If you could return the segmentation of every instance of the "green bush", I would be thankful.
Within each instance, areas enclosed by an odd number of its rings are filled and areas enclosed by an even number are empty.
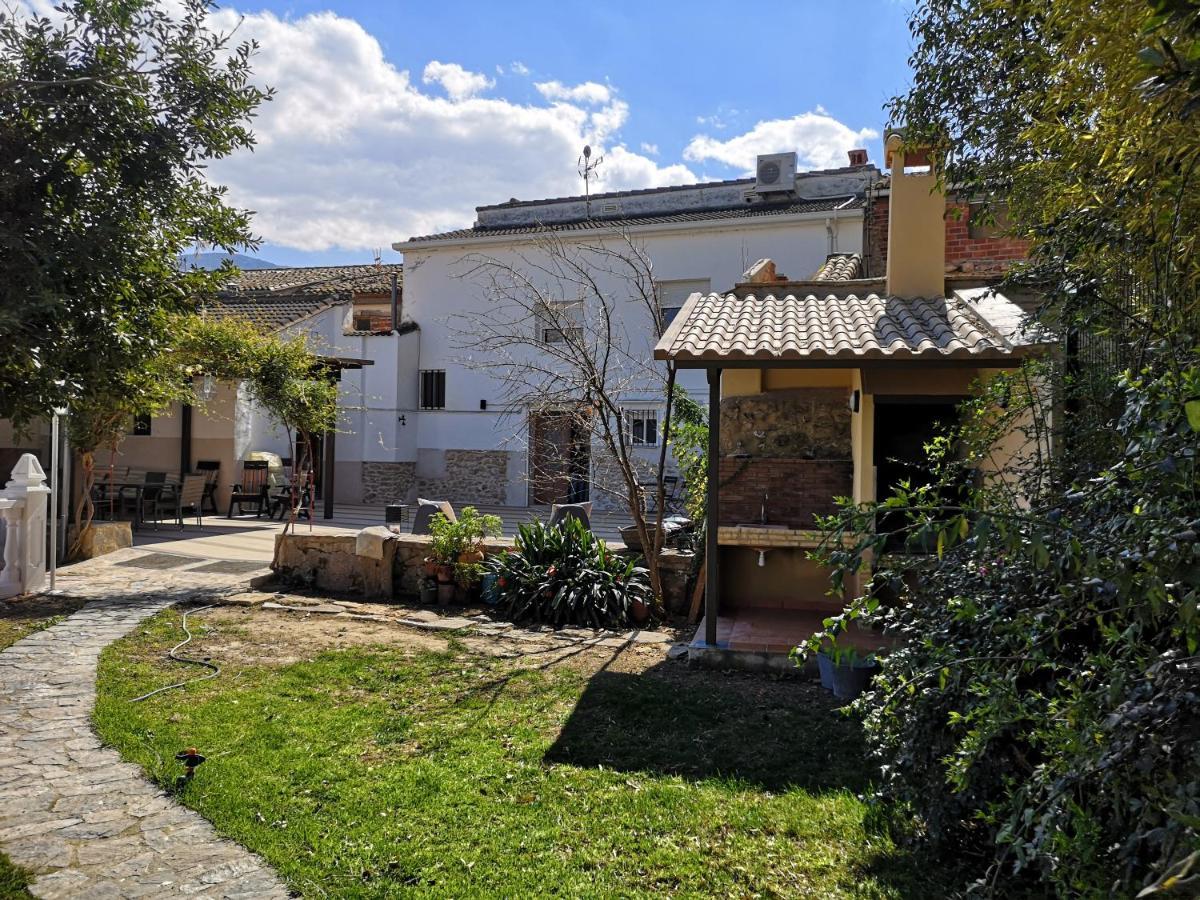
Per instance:
[[[497,576],[497,589],[501,604],[514,622],[532,621],[556,626],[619,627],[628,624],[630,607],[636,600],[651,605],[653,597],[647,571],[638,565],[636,559],[627,559],[613,553],[578,520],[568,519],[561,528],[537,522],[520,526],[514,552],[493,558],[486,563]]]
[[[443,565],[453,566],[458,565],[463,554],[477,553],[482,554],[483,544],[487,537],[498,537],[502,532],[502,521],[497,515],[479,514],[475,507],[464,507],[456,522],[451,522],[441,513],[434,515],[430,523],[431,540],[430,547],[430,558]],[[465,563],[476,562],[467,559]]]

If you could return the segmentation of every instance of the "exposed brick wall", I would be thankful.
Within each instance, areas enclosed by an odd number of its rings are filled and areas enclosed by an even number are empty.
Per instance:
[[[825,460],[782,458],[745,458],[725,457],[720,460],[719,521],[722,526],[759,522],[764,492],[768,495],[766,503],[766,521],[770,524],[784,524],[794,528],[813,528],[815,514],[826,515],[835,511],[833,497],[852,495],[852,462],[844,460]]]
[[[969,232],[969,208],[964,204],[948,201],[946,220],[946,261],[947,271],[968,273],[998,271],[1014,261],[1024,259],[1029,251],[1027,242],[1008,237],[971,238]],[[888,235],[889,197],[876,197],[864,216],[864,260],[865,274],[869,277],[884,277],[886,273]],[[961,217],[951,213],[953,209],[962,209]]]

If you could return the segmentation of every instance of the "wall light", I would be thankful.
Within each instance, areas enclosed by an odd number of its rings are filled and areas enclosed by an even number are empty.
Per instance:
[[[848,402],[848,406],[850,411],[855,414],[859,413],[861,409],[861,391],[856,389],[851,392]]]

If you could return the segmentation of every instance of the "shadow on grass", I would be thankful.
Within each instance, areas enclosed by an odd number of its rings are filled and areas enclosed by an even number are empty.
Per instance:
[[[679,776],[690,780],[725,779],[777,792],[795,787],[813,791],[839,789],[862,791],[869,783],[859,723],[836,710],[833,699],[813,683],[799,680],[775,681],[756,676],[726,675],[666,662],[638,674],[602,670],[591,679],[559,737],[546,754],[545,761]]]

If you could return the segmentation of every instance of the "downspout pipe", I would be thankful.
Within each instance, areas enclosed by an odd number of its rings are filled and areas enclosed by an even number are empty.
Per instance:
[[[397,272],[391,274],[390,286],[391,330],[394,332],[398,330],[399,322],[399,304],[398,281]]]

